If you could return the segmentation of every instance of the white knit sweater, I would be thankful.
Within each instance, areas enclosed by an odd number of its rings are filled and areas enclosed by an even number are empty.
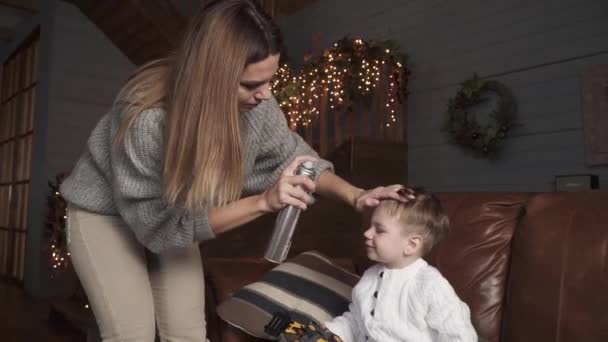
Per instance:
[[[325,323],[327,328],[346,342],[388,342],[397,341],[401,342],[450,341],[477,341],[477,335],[472,325],[468,306],[460,300],[449,283],[436,268],[429,265],[422,258],[402,269],[389,269],[381,265],[376,265],[367,270],[352,292],[352,302],[347,312],[330,322]]]

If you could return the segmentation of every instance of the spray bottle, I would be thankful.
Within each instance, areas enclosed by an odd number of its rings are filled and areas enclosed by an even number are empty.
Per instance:
[[[300,214],[302,210],[300,208],[293,206],[287,206],[278,213],[273,232],[265,253],[264,258],[275,263],[280,263],[285,260],[290,249],[294,232],[297,225]],[[313,163],[310,161],[306,161],[299,166],[295,171],[295,175],[305,175],[314,181],[316,177],[316,172]]]

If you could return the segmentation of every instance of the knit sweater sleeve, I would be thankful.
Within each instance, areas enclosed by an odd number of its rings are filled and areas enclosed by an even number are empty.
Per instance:
[[[373,267],[366,271],[352,291],[351,300],[348,311],[328,322],[324,323],[328,330],[340,337],[345,342],[354,342],[360,339],[364,331],[360,301],[357,294],[364,290],[361,288],[370,284],[370,280],[376,269]]]
[[[426,300],[427,308],[425,320],[428,325],[433,331],[435,335],[435,340],[441,342],[447,341],[470,342],[474,342],[478,341],[476,332],[471,322],[470,312],[468,306],[460,300],[452,287],[446,279],[437,272],[432,272],[434,273],[427,283],[428,284],[423,291],[423,296]]]
[[[255,163],[252,174],[255,186],[254,191],[262,191],[273,185],[278,179],[282,171],[298,156],[307,155],[319,157],[317,153],[296,133],[289,129],[285,116],[274,97],[265,101],[255,109],[253,114],[257,122],[254,126],[257,136],[258,146],[252,147],[257,149],[257,153]],[[315,167],[318,176],[324,171],[329,169],[333,171],[333,166],[331,162],[320,158]]]
[[[112,179],[114,199],[118,211],[123,219],[134,232],[137,239],[152,252],[159,253],[169,249],[189,246],[198,241],[212,239],[214,235],[208,223],[206,211],[194,213],[183,208],[172,207],[163,199],[161,187],[162,143],[162,129],[164,114],[163,109],[149,109],[139,114],[134,124],[128,131],[122,144],[112,149],[111,158],[113,179]]]
[[[357,322],[356,318],[361,316],[359,307],[356,302],[352,302],[349,306],[349,310],[341,315],[333,319],[332,321],[325,323],[326,326],[329,331],[338,336],[345,342],[355,342],[361,334],[361,331],[358,323]]]

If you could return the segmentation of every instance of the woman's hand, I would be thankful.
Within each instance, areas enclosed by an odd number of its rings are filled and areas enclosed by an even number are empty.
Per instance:
[[[294,159],[282,173],[279,180],[270,188],[265,191],[262,195],[262,205],[265,212],[275,212],[289,205],[295,206],[301,209],[306,210],[309,204],[312,204],[313,200],[311,194],[315,191],[316,187],[315,182],[306,176],[301,175],[297,176],[294,175],[295,171],[299,165],[307,161],[316,162],[316,158],[309,156],[301,156]]]
[[[410,189],[398,184],[394,184],[386,187],[382,186],[367,190],[362,190],[358,195],[355,200],[354,206],[356,210],[361,212],[368,208],[377,206],[382,199],[394,199],[403,202],[407,202],[415,198],[414,192]]]

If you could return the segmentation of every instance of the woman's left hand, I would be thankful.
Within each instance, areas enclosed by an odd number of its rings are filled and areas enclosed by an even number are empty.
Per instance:
[[[415,198],[413,191],[399,184],[393,184],[395,185],[377,187],[373,189],[361,191],[356,198],[354,205],[355,209],[360,212],[366,209],[377,206],[382,199],[394,199],[403,202],[407,202]]]

